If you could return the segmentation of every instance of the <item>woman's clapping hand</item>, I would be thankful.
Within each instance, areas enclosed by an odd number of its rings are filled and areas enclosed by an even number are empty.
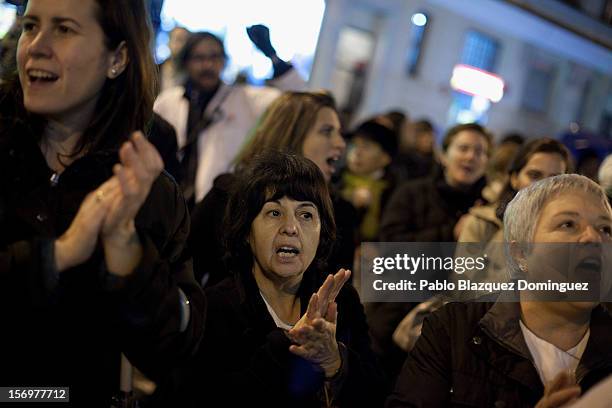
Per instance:
[[[68,229],[56,240],[54,245],[55,261],[55,269],[60,272],[81,264],[88,260],[92,255],[98,241],[98,236],[111,202],[108,198],[113,195],[120,189],[119,182],[116,177],[112,177],[95,190],[87,195],[81,204],[76,215]]]
[[[118,181],[120,189],[115,190],[115,194],[110,197],[111,202],[102,227],[101,234],[107,267],[110,272],[119,276],[129,275],[135,268],[140,260],[142,249],[135,228],[134,219],[149,193],[152,185],[163,169],[163,161],[154,146],[147,141],[141,132],[135,132],[130,141],[123,144],[119,151],[120,164],[116,164],[113,169],[114,176]]]
[[[336,339],[337,307],[335,300],[340,290],[349,278],[351,273],[349,270],[341,269],[334,275],[329,275],[318,291],[311,296],[306,312],[296,324],[288,333],[289,338],[296,344],[290,346],[289,351],[313,363],[320,365],[328,378],[333,376],[341,366],[341,358]]]
[[[100,237],[104,248],[105,258],[109,272],[119,276],[129,275],[133,271],[140,260],[142,249],[135,228],[134,219],[149,193],[153,183],[163,169],[163,163],[159,154],[153,145],[149,143],[141,132],[135,132],[130,141],[124,143],[119,151],[120,164],[115,165],[113,169],[114,175],[95,190],[86,196],[67,231],[54,242],[56,270],[60,272],[83,263],[90,258]]]

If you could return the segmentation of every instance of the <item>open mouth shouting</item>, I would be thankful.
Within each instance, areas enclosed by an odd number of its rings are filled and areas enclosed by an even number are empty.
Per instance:
[[[41,85],[53,83],[59,79],[59,76],[52,72],[44,70],[38,69],[28,69],[26,72],[29,83],[33,85]]]
[[[337,163],[340,159],[340,154],[335,154],[331,156],[330,156],[326,159],[326,163],[328,168],[326,172],[328,173],[330,177],[335,173],[337,169],[336,166]]]
[[[594,256],[591,256],[584,258],[577,264],[576,269],[597,273],[600,273],[602,269],[602,261],[600,257]]]
[[[286,259],[293,258],[300,254],[300,250],[296,247],[294,246],[284,245],[278,248],[277,247],[276,253],[280,258],[284,258]]]

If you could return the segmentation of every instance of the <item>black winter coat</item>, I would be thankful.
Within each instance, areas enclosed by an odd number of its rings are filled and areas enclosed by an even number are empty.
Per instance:
[[[164,169],[179,182],[179,171],[180,165],[178,161],[177,154],[178,147],[177,146],[176,132],[173,126],[159,115],[154,113],[150,128],[148,134],[148,139],[157,149],[164,163]]]
[[[207,327],[199,352],[190,365],[175,375],[169,388],[160,387],[160,393],[164,401],[158,400],[158,406],[203,407],[281,407],[286,408],[321,407],[324,400],[324,373],[305,360],[289,352],[290,341],[283,331],[276,326],[264,303],[254,278],[250,272],[236,277],[231,277],[206,290],[208,304]],[[344,345],[340,347],[343,360],[340,376],[333,382],[334,407],[362,407],[375,408],[383,405],[385,394],[383,375],[371,350],[363,309],[355,289],[347,283],[337,297],[339,315],[336,336],[337,340]],[[306,275],[300,288],[301,312],[305,312],[310,295],[317,290],[322,281]]]
[[[396,383],[395,390],[387,401],[387,408],[406,407],[533,407],[543,395],[544,389],[519,326],[520,312],[518,303],[450,303],[433,313],[425,319],[421,336],[410,354]],[[576,378],[584,393],[594,384],[612,373],[612,317],[599,305],[591,314],[590,335],[586,349],[576,370]]]
[[[452,188],[446,183],[442,170],[433,177],[405,182],[397,187],[383,211],[381,223],[380,241],[393,242],[454,242],[453,230],[457,222],[481,197],[481,192],[485,185],[484,178],[480,179],[468,191],[463,191]]]
[[[130,361],[154,379],[182,359],[194,353],[202,336],[204,324],[204,295],[194,279],[191,266],[183,251],[189,228],[189,217],[177,184],[165,172],[156,180],[147,199],[136,218],[136,226],[143,248],[143,259],[130,278],[118,278],[108,274],[100,245],[87,263],[54,275],[53,241],[68,228],[85,196],[112,175],[112,165],[117,162],[117,152],[100,152],[87,155],[73,162],[54,182],[50,182],[53,173],[48,167],[33,136],[23,127],[9,129],[0,121],[0,257],[0,319],[3,325],[0,352],[0,386],[70,386],[70,403],[61,406],[109,407],[111,396],[119,387],[120,352],[125,352]],[[179,287],[190,300],[190,323],[185,331],[179,333],[180,309]]]

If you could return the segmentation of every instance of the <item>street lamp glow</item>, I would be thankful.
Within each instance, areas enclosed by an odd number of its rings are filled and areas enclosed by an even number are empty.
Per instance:
[[[413,24],[420,27],[426,25],[427,23],[427,17],[425,14],[421,13],[416,13],[412,16],[411,20]]]

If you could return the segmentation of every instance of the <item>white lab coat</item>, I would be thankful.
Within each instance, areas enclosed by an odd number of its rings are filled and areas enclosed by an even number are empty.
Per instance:
[[[207,106],[205,114],[213,116],[213,123],[201,132],[197,140],[198,164],[195,180],[195,202],[200,201],[212,187],[214,179],[220,174],[231,171],[233,161],[239,152],[250,132],[257,123],[259,117],[273,100],[280,95],[281,90],[302,90],[305,86],[305,82],[293,69],[271,83],[277,87],[255,87],[247,85],[232,85],[222,84]],[[162,92],[155,102],[153,110],[175,127],[177,138],[177,142],[179,150],[185,145],[187,137],[187,124],[189,109],[189,102],[184,96],[185,90],[184,86],[177,86]]]

